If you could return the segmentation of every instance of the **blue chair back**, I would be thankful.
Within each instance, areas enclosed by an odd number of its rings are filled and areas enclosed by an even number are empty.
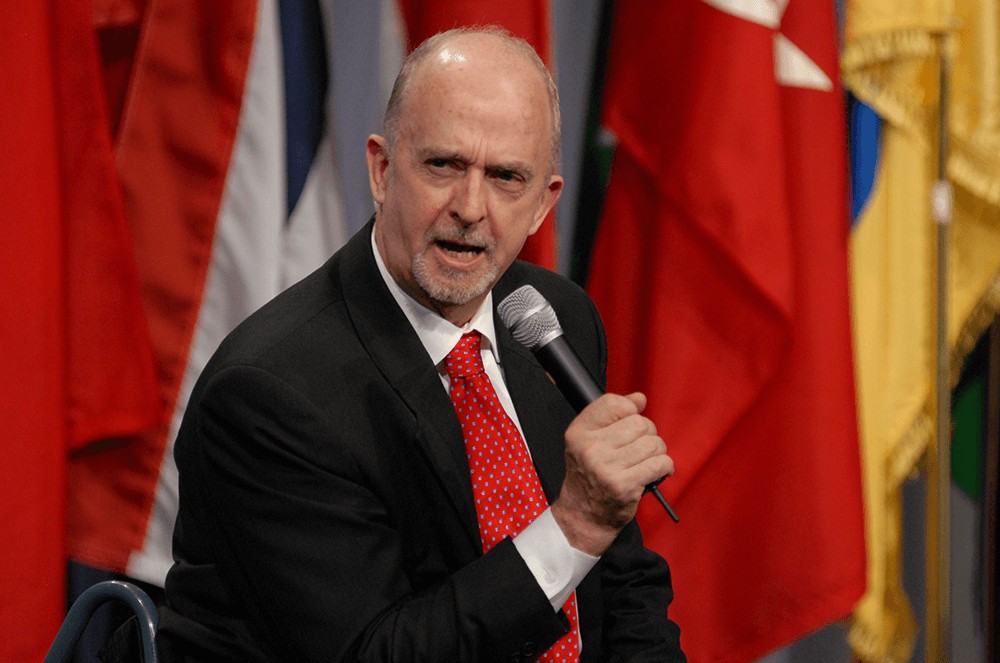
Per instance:
[[[114,580],[99,583],[89,588],[80,595],[71,607],[43,663],[69,663],[74,653],[77,644],[93,615],[100,606],[110,601],[117,600],[123,601],[131,607],[137,618],[144,663],[159,663],[155,646],[155,635],[158,624],[158,612],[153,602],[146,593],[131,583]]]

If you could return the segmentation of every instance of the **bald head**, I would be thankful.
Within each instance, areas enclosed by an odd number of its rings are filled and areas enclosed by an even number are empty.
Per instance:
[[[461,328],[482,306],[495,283],[513,262],[528,236],[537,231],[559,198],[564,180],[553,171],[558,159],[558,102],[549,74],[528,45],[503,33],[461,30],[437,36],[417,49],[404,66],[389,105],[384,135],[369,135],[366,153],[371,190],[377,209],[374,230],[375,245],[393,279],[415,300]]]
[[[561,139],[561,120],[557,88],[548,69],[531,46],[525,41],[496,26],[482,28],[458,28],[437,34],[424,41],[407,57],[395,82],[386,110],[383,125],[383,134],[386,138],[389,155],[393,154],[399,135],[400,125],[414,82],[426,75],[447,72],[449,66],[457,70],[467,64],[488,65],[499,71],[525,66],[536,74],[549,111],[550,141],[549,149],[550,155],[549,176],[555,171],[559,163]],[[492,51],[489,62],[466,63],[467,53],[477,53],[481,56]]]

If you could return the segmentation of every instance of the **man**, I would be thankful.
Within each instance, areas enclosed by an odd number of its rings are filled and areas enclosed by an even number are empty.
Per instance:
[[[429,39],[410,56],[395,84],[382,135],[368,138],[367,159],[377,216],[323,267],[260,310],[230,336],[205,370],[193,394],[176,444],[181,500],[159,640],[166,661],[418,661],[581,660],[683,661],[677,627],[666,616],[672,594],[667,563],[644,547],[633,517],[644,486],[674,469],[663,442],[642,415],[645,397],[606,395],[576,416],[529,352],[494,318],[493,303],[523,283],[531,283],[553,304],[570,340],[594,373],[603,376],[607,352],[599,316],[585,293],[557,275],[514,259],[558,199],[563,179],[554,174],[559,144],[558,100],[550,75],[527,44],[499,31],[457,30]],[[477,456],[500,454],[496,474],[509,462],[519,470],[494,501]],[[506,431],[471,433],[480,414]]]

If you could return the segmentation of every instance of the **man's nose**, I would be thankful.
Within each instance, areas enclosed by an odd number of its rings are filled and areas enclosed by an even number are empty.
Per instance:
[[[487,189],[483,174],[479,173],[474,169],[469,169],[461,179],[456,188],[455,194],[452,200],[452,216],[463,223],[471,225],[480,222],[485,218],[487,205],[486,201]]]

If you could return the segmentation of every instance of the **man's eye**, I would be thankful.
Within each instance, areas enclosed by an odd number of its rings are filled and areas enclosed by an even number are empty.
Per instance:
[[[523,180],[518,173],[511,170],[496,170],[491,173],[493,177],[504,182],[519,182]]]
[[[445,168],[452,164],[450,160],[443,158],[434,158],[427,161],[428,165],[435,168]]]

